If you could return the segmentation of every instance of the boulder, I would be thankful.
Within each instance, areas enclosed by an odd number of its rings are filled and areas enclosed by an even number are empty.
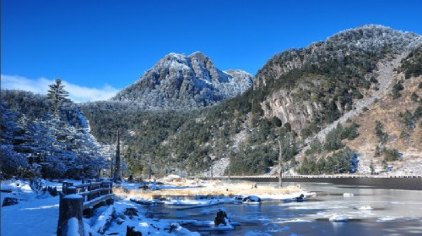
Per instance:
[[[248,196],[244,198],[243,197],[243,202],[246,203],[261,203],[261,199],[258,197],[253,195],[249,195],[251,196]]]
[[[7,206],[15,205],[18,204],[18,199],[16,198],[9,197],[5,197],[2,204],[2,207]]]
[[[220,211],[218,211],[214,220],[215,227],[216,226],[217,226],[221,224],[226,225],[227,225],[228,221],[227,223],[227,216],[226,212],[221,209],[218,210]]]
[[[131,218],[134,216],[138,216],[138,210],[136,208],[130,207],[131,208],[126,208],[124,212],[124,214],[130,217]]]
[[[48,193],[52,196],[54,197],[58,195],[58,192],[57,187],[53,187],[49,186],[47,188]]]
[[[304,194],[299,195],[301,196],[296,197],[296,201],[299,202],[303,202],[305,198]]]
[[[142,236],[142,233],[138,231],[136,231],[134,226],[127,226],[126,236]]]

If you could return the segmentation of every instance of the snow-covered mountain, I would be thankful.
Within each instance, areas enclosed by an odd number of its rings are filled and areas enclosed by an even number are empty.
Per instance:
[[[132,85],[118,93],[112,100],[118,101],[135,102],[142,107],[149,109],[190,109],[212,105],[228,98],[234,97],[244,92],[252,86],[252,76],[247,72],[240,70],[234,70],[220,71],[213,63],[210,58],[200,52],[196,52],[187,56],[182,54],[170,53],[160,60],[137,81]]]

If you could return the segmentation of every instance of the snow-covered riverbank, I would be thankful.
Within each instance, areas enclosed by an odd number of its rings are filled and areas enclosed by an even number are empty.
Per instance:
[[[259,186],[242,183],[235,184],[211,181],[199,181],[180,180],[161,183],[130,183],[124,182],[115,188],[116,198],[114,205],[98,207],[91,218],[84,218],[85,232],[93,235],[110,234],[124,235],[128,227],[134,227],[133,230],[141,232],[145,235],[199,235],[181,226],[188,225],[207,227],[211,230],[234,230],[233,225],[216,228],[212,219],[208,221],[200,221],[193,219],[178,220],[174,219],[161,219],[148,217],[148,211],[144,206],[154,204],[161,204],[171,208],[186,210],[223,204],[242,204],[246,198],[252,196],[262,200],[281,200],[294,199],[304,193],[306,197],[312,195],[297,187],[292,187],[288,189],[272,189],[267,186]],[[29,181],[19,180],[6,180],[1,183],[1,202],[7,197],[17,199],[18,204],[2,207],[1,232],[3,236],[32,235],[35,231],[37,235],[55,235],[57,226],[59,202],[59,196],[52,196],[46,191],[37,191],[31,188]],[[42,180],[43,186],[57,187],[60,191],[61,183]]]

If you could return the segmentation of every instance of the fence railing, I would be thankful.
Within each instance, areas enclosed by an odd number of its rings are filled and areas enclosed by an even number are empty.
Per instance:
[[[89,181],[78,185],[73,185],[73,183],[67,182],[63,182],[62,189],[60,196],[59,215],[57,231],[58,236],[77,235],[84,236],[84,231],[82,218],[84,211],[88,210],[91,213],[92,208],[100,203],[104,202],[108,204],[113,204],[112,181],[103,181],[99,182]]]

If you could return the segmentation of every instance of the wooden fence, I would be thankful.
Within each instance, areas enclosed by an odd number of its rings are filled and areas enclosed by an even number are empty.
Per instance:
[[[113,204],[112,181],[103,181],[99,182],[89,181],[78,185],[73,185],[73,183],[63,182],[62,189],[60,195],[59,216],[57,232],[57,236],[78,235],[84,236],[83,222],[82,219],[84,212],[88,212],[88,214],[92,214],[92,209],[97,205],[104,202],[108,204]]]

